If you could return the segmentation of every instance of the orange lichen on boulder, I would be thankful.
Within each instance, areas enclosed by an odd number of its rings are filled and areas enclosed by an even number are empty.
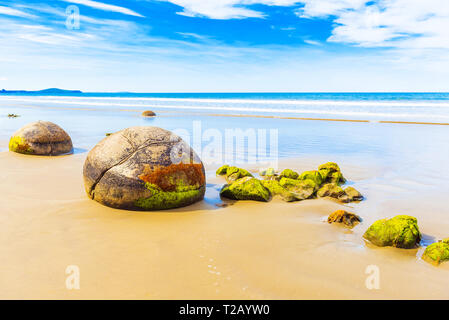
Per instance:
[[[147,169],[145,173],[139,176],[140,179],[145,182],[156,186],[165,191],[177,191],[179,187],[188,186],[195,186],[199,187],[204,185],[205,181],[205,177],[202,164],[190,164],[181,163],[177,164],[172,164],[168,166],[156,166],[151,169]]]

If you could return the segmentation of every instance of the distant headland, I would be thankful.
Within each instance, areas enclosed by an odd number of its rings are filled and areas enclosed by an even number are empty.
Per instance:
[[[50,88],[48,89],[40,90],[36,91],[18,90],[6,90],[4,89],[0,90],[0,94],[79,94],[83,92],[79,90],[67,90],[56,88]]]

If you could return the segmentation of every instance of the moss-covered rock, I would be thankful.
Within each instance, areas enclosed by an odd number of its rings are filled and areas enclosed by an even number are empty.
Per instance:
[[[225,185],[221,190],[220,193],[221,196],[229,199],[238,200],[248,200],[261,201],[268,202],[271,198],[271,194],[269,190],[265,188],[261,181],[252,177],[244,177],[230,184]]]
[[[352,228],[358,224],[360,221],[361,223],[361,218],[353,213],[348,212],[343,210],[337,210],[328,217],[328,223],[342,223],[346,226],[350,228]]]
[[[268,169],[263,169],[259,170],[259,175],[263,177],[271,177],[276,175],[276,172],[274,168],[266,168]]]
[[[217,175],[225,175],[228,183],[231,182],[235,181],[244,177],[254,177],[251,173],[244,169],[233,166],[223,165],[225,166],[220,167],[216,172]]]
[[[283,177],[291,179],[298,179],[299,175],[298,173],[290,169],[285,169],[280,173],[280,177]]]
[[[322,186],[317,192],[317,196],[320,197],[331,197],[337,199],[345,195],[344,191],[341,187],[336,184],[332,183],[327,183]]]
[[[45,121],[38,121],[29,124],[23,127],[16,132],[14,134],[11,138],[9,144],[9,150],[15,152],[24,154],[53,156],[63,154],[71,153],[73,149],[72,141],[69,135],[59,126],[53,123]]]
[[[289,202],[295,201],[298,200],[292,192],[290,192],[281,186],[279,181],[275,180],[261,180],[262,185],[269,190],[272,196],[280,196],[284,201]]]
[[[321,175],[318,171],[314,170],[316,171],[308,171],[304,172],[300,175],[298,179],[301,180],[310,180],[314,181],[317,187],[318,187],[323,183],[323,179]]]
[[[236,167],[230,167],[227,169],[226,178],[227,182],[232,182],[245,177],[253,177],[253,175],[248,171],[244,169]]]
[[[225,165],[221,166],[221,167],[217,169],[216,174],[217,175],[226,175],[227,171],[230,166],[228,165]]]
[[[328,183],[343,184],[347,181],[346,180],[343,176],[339,167],[336,163],[332,162],[328,162],[318,167],[318,170],[323,180],[323,183]]]
[[[89,153],[85,162],[83,174],[86,192],[90,198],[103,204],[114,208],[149,211],[154,210],[170,209],[189,205],[203,199],[206,185],[204,168],[202,162],[192,149],[179,137],[169,131],[155,127],[144,126],[142,127],[132,127],[113,134],[100,141]]]
[[[328,170],[330,173],[335,172],[339,172],[341,171],[337,163],[333,162],[328,162],[324,164],[323,164],[318,167],[318,170]]]
[[[449,238],[448,238],[432,244],[427,247],[422,257],[422,259],[430,263],[437,264],[437,265],[441,263],[442,262],[449,260]]]
[[[326,182],[339,184],[340,185],[345,183],[346,181],[346,180],[341,172],[334,172],[329,174],[326,180]]]
[[[294,195],[297,200],[302,200],[311,198],[314,194],[316,187],[316,183],[312,180],[309,179],[305,180],[298,180],[286,178],[281,178],[279,182],[281,186]]]
[[[368,228],[363,237],[375,245],[380,246],[391,246],[401,248],[413,248],[420,244],[421,234],[419,230],[416,218],[404,215],[400,215],[393,218],[378,220]]]

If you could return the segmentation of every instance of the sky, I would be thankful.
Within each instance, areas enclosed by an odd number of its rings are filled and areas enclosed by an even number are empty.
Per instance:
[[[449,92],[449,0],[251,0],[105,0],[101,1],[85,0],[0,1],[0,88],[34,90],[54,87],[95,92],[369,92]]]

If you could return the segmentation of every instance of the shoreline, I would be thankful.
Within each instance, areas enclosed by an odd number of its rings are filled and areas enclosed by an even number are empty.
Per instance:
[[[344,205],[323,199],[288,203],[275,199],[268,203],[241,201],[225,208],[215,207],[219,188],[225,183],[222,178],[214,176],[212,168],[207,166],[207,190],[205,200],[191,206],[173,210],[141,213],[107,208],[89,199],[85,194],[82,179],[82,166],[87,153],[51,158],[0,152],[0,166],[8,169],[1,173],[3,180],[0,191],[7,201],[1,203],[0,238],[5,245],[0,247],[0,255],[8,257],[3,266],[0,299],[99,299],[365,299],[445,299],[449,298],[448,263],[435,268],[420,259],[423,249],[378,248],[366,243],[361,236],[371,223],[378,219],[404,213],[417,216],[421,230],[428,242],[429,236],[442,237],[449,226],[444,194],[420,195],[427,199],[425,204],[416,199],[414,188],[419,181],[411,181],[399,189],[393,181],[389,186],[375,177],[386,175],[386,169],[346,157],[346,161],[340,163],[343,173],[367,198],[359,204]],[[351,230],[325,222],[326,216],[338,209],[345,209],[362,216],[363,222]],[[301,171],[313,168],[322,162],[324,156],[280,159],[280,166]],[[79,265],[81,275],[81,290],[65,290],[65,268],[69,265]],[[365,286],[366,266],[379,265],[381,276],[381,290],[368,290]],[[432,216],[426,213],[431,208]]]
[[[210,113],[188,112],[183,111],[183,115],[194,116],[221,117],[238,118],[256,118],[269,119],[290,120],[313,121],[343,122],[362,123],[397,124],[424,125],[449,126],[449,122],[438,122],[416,121],[375,120],[359,119],[324,118],[305,117],[283,116],[269,115],[247,114],[224,114]],[[125,109],[107,110],[99,108],[71,107],[59,107],[37,106],[20,106],[20,108],[31,109],[67,110],[80,111],[102,112],[106,113],[123,112],[141,114],[144,109],[135,110],[131,109]],[[153,110],[159,113],[170,115],[180,111],[174,110],[169,111],[167,110],[159,110],[160,106],[155,105]],[[15,106],[9,108],[17,108]],[[176,110],[176,107],[172,108]]]

